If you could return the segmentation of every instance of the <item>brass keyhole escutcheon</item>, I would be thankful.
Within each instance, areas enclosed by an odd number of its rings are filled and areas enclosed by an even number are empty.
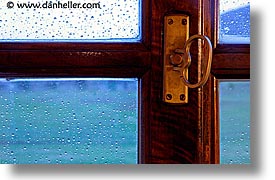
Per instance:
[[[198,88],[203,86],[207,81],[210,74],[211,67],[212,61],[212,46],[209,38],[203,35],[194,35],[189,38],[189,17],[186,15],[181,15],[177,14],[175,15],[171,15],[165,16],[164,21],[164,51],[163,82],[163,101],[168,103],[175,104],[184,104],[188,103],[188,88]],[[203,75],[198,78],[198,82],[192,85],[188,80],[188,68],[190,67],[192,60],[190,53],[190,48],[193,42],[200,40],[207,45],[206,51],[207,55],[207,65],[203,70],[202,68]]]
[[[175,52],[176,49],[183,49],[185,43],[189,37],[189,17],[186,15],[169,15],[164,18],[164,57],[163,92],[163,101],[168,103],[179,104],[184,104],[188,102],[188,88],[183,86],[184,85],[181,79],[181,70],[185,63],[183,58],[183,54]]]

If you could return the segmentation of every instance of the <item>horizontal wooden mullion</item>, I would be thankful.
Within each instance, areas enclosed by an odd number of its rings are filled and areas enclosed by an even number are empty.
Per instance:
[[[212,70],[213,69],[249,69],[250,67],[250,55],[248,54],[229,54],[223,53],[225,54],[215,54],[213,58]]]
[[[37,52],[29,51],[13,51],[5,52],[1,51],[0,54],[0,69],[15,68],[13,69],[20,68],[76,68],[81,67],[85,68],[90,67],[110,67],[114,68],[127,67],[140,67],[138,68],[146,67],[150,65],[150,53],[141,51],[132,51],[114,52],[110,51],[80,52],[57,52],[47,51],[49,52],[41,51],[35,51]]]
[[[76,78],[81,77],[86,78],[99,77],[120,78],[140,78],[151,68],[147,67],[140,68],[136,67],[127,68],[125,67],[117,68],[105,67],[101,67],[99,68],[45,68],[30,68],[26,69],[22,68],[12,69],[4,69],[0,71],[0,78],[5,78],[9,79],[18,78],[56,78]]]
[[[250,52],[250,45],[248,44],[218,44],[216,48],[215,47],[214,52],[215,54],[222,53],[228,53],[232,54],[237,53],[241,54],[239,53],[249,54]]]
[[[233,53],[229,54],[227,53],[222,53],[220,54],[215,54],[213,58],[212,70],[212,74],[219,79],[249,79],[250,77],[250,55],[247,53]]]

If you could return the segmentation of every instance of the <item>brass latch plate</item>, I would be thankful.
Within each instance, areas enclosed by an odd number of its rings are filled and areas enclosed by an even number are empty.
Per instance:
[[[180,55],[175,52],[176,49],[183,49],[186,41],[189,37],[189,17],[186,15],[169,15],[164,17],[164,55],[163,60],[164,58],[163,73],[163,101],[168,103],[179,104],[183,104],[188,103],[188,87],[184,85],[184,84],[181,78],[182,77],[181,70],[184,65],[183,58],[181,59]]]

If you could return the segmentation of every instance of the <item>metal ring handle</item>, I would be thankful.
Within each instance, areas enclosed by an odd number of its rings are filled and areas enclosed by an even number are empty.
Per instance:
[[[198,88],[203,86],[207,81],[210,75],[212,62],[212,47],[211,42],[208,37],[201,35],[192,35],[186,42],[184,48],[186,53],[185,54],[187,57],[187,64],[184,68],[182,72],[183,80],[183,82],[187,87],[192,88]],[[191,84],[187,79],[186,74],[187,74],[186,72],[191,64],[191,61],[190,48],[195,39],[201,39],[208,43],[208,58],[207,65],[206,69],[205,74],[202,78],[202,80],[195,84]]]

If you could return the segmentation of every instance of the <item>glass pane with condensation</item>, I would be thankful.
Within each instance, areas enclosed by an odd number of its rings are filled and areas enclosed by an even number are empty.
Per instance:
[[[220,164],[251,164],[250,151],[250,82],[220,82],[219,91],[220,89]]]
[[[16,79],[12,80],[0,79],[0,160],[2,164],[137,164],[138,134],[138,83],[137,79]]]
[[[74,0],[70,1],[64,0],[36,0],[32,1],[22,0],[0,0],[0,41],[54,41],[107,41],[139,41],[141,38],[141,0],[102,0],[104,1],[96,0]]]
[[[250,42],[250,0],[236,0],[232,1],[228,0],[220,0],[220,8],[219,13],[220,11],[219,24],[219,43],[222,44],[249,44]]]

